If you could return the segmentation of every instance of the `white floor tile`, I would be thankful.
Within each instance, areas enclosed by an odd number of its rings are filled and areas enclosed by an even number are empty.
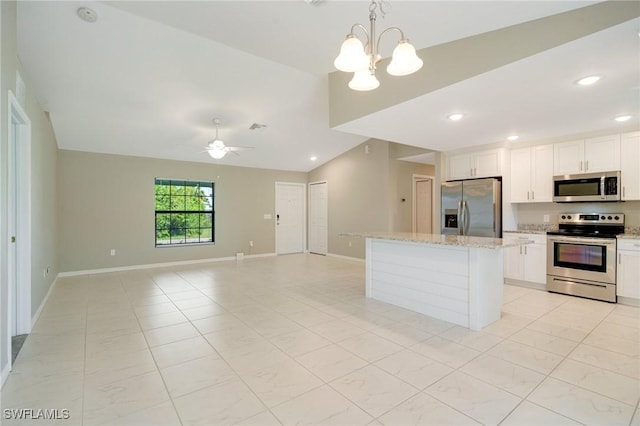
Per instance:
[[[328,382],[343,376],[367,365],[368,362],[339,346],[332,344],[296,357],[297,361],[314,374],[326,382]]]
[[[293,255],[223,262],[60,278],[2,390],[1,408],[49,407],[70,409],[71,418],[65,425],[132,425],[141,426],[237,424],[261,426],[285,424],[390,425],[413,424],[503,424],[507,425],[576,424],[619,424],[640,426],[640,361],[640,309],[506,285],[503,299],[508,305],[499,321],[477,332],[364,297],[364,264],[329,257]],[[19,421],[3,419],[2,425],[25,425]]]
[[[454,372],[427,388],[425,392],[479,422],[485,424],[497,424],[501,421],[520,403],[521,399],[510,393],[506,392],[463,373]]]
[[[530,401],[584,424],[605,425],[628,425],[633,417],[635,407],[630,406],[579,387],[549,377],[528,397]]]
[[[416,388],[402,381],[379,368],[370,365],[336,380],[330,383],[331,387],[339,392],[372,416],[377,417],[383,414],[419,392]]]
[[[527,401],[524,401],[499,425],[504,426],[538,426],[543,425],[566,426],[579,426],[581,423],[563,416],[557,413],[534,404]]]
[[[333,425],[337,426],[350,425],[356,426],[369,424],[373,418],[333,389],[327,386],[322,386],[282,404],[272,409],[276,417],[285,425]]]

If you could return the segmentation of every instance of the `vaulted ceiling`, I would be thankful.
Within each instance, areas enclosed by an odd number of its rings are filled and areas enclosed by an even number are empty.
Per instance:
[[[49,112],[60,149],[66,149],[289,170],[307,171],[372,137],[438,151],[501,142],[508,134],[518,134],[523,142],[619,127],[612,117],[627,113],[634,117],[623,126],[638,126],[640,109],[640,2],[620,2],[622,18],[609,18],[612,13],[587,13],[598,2],[580,1],[385,1],[386,16],[378,19],[378,28],[400,26],[426,62],[421,75],[388,78],[380,67],[381,89],[363,94],[347,89],[343,76],[334,73],[333,60],[352,23],[367,24],[368,1],[230,1],[18,2],[18,54],[42,107]],[[221,118],[219,136],[228,144],[255,147],[215,161],[202,150],[215,135],[212,118]],[[95,24],[80,20],[75,12],[79,7],[91,7],[99,16]],[[576,86],[576,79],[590,74],[600,74],[603,80],[590,88]],[[381,45],[383,56],[389,56],[396,40],[391,37]],[[445,118],[452,112],[463,112],[466,118],[454,124]],[[573,38],[564,36],[573,26],[580,27]],[[249,130],[253,123],[266,124],[265,128]],[[442,59],[449,55],[458,59],[447,62]]]

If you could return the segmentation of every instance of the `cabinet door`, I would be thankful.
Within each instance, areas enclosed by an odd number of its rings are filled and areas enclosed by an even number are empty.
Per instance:
[[[474,169],[473,177],[486,177],[501,176],[501,150],[491,150],[489,151],[482,151],[475,154]]]
[[[584,163],[583,159],[584,155],[584,141],[580,140],[581,141],[575,141],[560,143],[554,145],[554,158],[553,165],[554,175],[575,174],[584,172]]]
[[[608,171],[615,171],[620,170],[620,134],[613,135],[595,138],[585,140],[584,149],[584,170],[589,173],[593,172]]]
[[[531,197],[532,201],[539,202],[551,202],[553,194],[554,157],[554,150],[552,145],[544,145],[531,148],[531,188],[532,192]]]
[[[472,158],[471,154],[461,154],[449,157],[449,175],[450,179],[459,179],[472,177]]]
[[[542,244],[531,244],[523,247],[525,252],[524,261],[524,280],[527,281],[542,284],[546,284],[546,245]]]
[[[617,286],[617,296],[640,299],[640,280],[637,278],[640,277],[640,251],[618,251]]]
[[[622,134],[621,145],[621,165],[622,195],[622,200],[640,200],[640,132]]]
[[[531,169],[531,148],[522,148],[522,149],[511,150],[511,166],[510,170],[511,182],[511,202],[527,202],[531,201],[531,176],[533,172]],[[549,185],[551,185],[551,177],[550,179]]]
[[[523,264],[522,246],[517,246],[504,249],[504,256],[503,260],[504,264],[504,278],[522,280],[524,275]]]

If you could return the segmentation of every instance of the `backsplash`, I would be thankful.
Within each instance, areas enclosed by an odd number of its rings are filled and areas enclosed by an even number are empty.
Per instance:
[[[519,230],[523,226],[555,226],[557,230],[558,220],[558,214],[567,212],[588,213],[625,213],[625,232],[628,228],[630,233],[640,233],[640,201],[626,201],[628,202],[604,203],[541,203],[513,204],[513,208],[516,220]],[[544,215],[549,215],[549,223],[544,223]]]
[[[555,231],[559,228],[557,224],[528,224],[518,223],[518,231],[527,231],[542,232]]]

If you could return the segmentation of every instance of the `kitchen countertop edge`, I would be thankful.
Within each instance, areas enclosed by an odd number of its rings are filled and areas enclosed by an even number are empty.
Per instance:
[[[338,235],[344,237],[368,238],[417,243],[475,248],[492,249],[499,249],[520,246],[534,243],[530,240],[507,240],[499,238],[481,237],[435,234],[424,234],[405,232],[407,233],[397,232],[365,232],[361,233],[351,232],[345,232]]]

